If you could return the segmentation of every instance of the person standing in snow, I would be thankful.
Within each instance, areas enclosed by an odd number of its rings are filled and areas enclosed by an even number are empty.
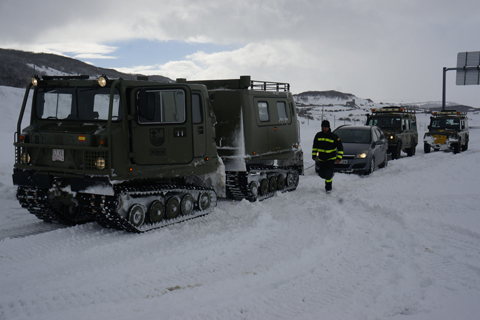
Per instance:
[[[325,189],[327,193],[330,193],[332,189],[332,183],[334,172],[334,164],[339,163],[343,155],[343,145],[340,138],[335,133],[331,132],[329,121],[325,120],[322,123],[322,130],[316,134],[313,142],[312,153],[312,158],[316,163],[317,172],[321,178],[325,179]]]

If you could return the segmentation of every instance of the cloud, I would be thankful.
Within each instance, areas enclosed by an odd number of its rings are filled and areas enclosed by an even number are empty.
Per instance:
[[[251,43],[237,50],[218,52],[210,54],[200,51],[187,56],[185,60],[177,61],[172,61],[162,65],[144,66],[138,66],[131,68],[115,68],[118,70],[131,73],[158,74],[173,78],[185,78],[194,80],[202,79],[225,78],[236,78],[241,75],[264,76],[270,78],[275,78],[275,81],[282,81],[278,78],[287,78],[286,74],[290,74],[294,72],[306,72],[311,66],[315,65],[317,60],[312,56],[300,49],[300,45],[292,41],[287,41],[277,42],[276,41],[265,43]],[[267,79],[257,79],[260,80],[269,80]]]
[[[478,16],[480,4],[479,0],[346,0],[340,1],[318,0],[203,0],[179,0],[173,1],[143,0],[133,1],[119,0],[63,2],[54,1],[2,0],[0,4],[0,47],[25,50],[69,54],[81,59],[116,58],[116,48],[135,39],[146,39],[158,42],[164,41],[226,45],[234,45],[235,50],[214,52],[193,51],[167,63],[144,66],[144,61],[137,61],[133,55],[129,66],[119,65],[117,69],[154,72],[170,77],[202,78],[237,77],[243,73],[267,80],[289,82],[299,90],[342,89],[367,98],[387,97],[422,99],[441,99],[442,67],[455,67],[457,52],[480,50],[473,32],[480,27]],[[452,98],[464,99],[466,90],[448,87]]]

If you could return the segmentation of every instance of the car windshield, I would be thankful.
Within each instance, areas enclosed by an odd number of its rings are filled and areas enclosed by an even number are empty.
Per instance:
[[[377,117],[370,117],[369,122],[368,120],[368,125],[373,126],[377,126],[381,128],[400,128],[401,126],[401,119],[400,117],[388,116],[379,116]]]
[[[452,119],[454,118],[447,119],[443,118],[445,119],[433,119],[431,123],[431,128],[438,129],[458,129],[460,125],[460,120],[458,119]]]
[[[357,143],[366,144],[370,143],[371,139],[371,135],[370,130],[348,129],[339,129],[341,130],[336,130],[335,133],[339,136],[343,143]]]
[[[35,108],[37,117],[43,119],[50,119],[70,121],[81,121],[108,120],[110,96],[110,88],[75,87],[59,87],[55,88],[39,88],[36,93],[35,104]],[[114,95],[113,101],[112,120],[118,120],[120,113],[120,96],[117,89]]]

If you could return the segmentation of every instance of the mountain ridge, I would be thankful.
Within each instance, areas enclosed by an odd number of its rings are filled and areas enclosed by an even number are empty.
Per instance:
[[[80,75],[99,76],[103,74],[111,78],[121,78],[129,80],[136,79],[139,74],[129,74],[120,72],[114,69],[101,68],[72,58],[54,54],[46,53],[36,53],[10,49],[4,49],[0,48],[0,85],[20,88],[24,88],[28,83],[31,76],[35,74],[41,76],[55,73],[63,75]],[[173,82],[173,80],[160,75],[149,76],[150,80],[165,82]]]
[[[143,74],[133,74],[123,73],[113,69],[103,68],[92,65],[73,58],[55,54],[47,53],[37,53],[11,49],[6,49],[0,48],[0,86],[6,86],[20,88],[25,88],[29,82],[32,75],[36,74],[40,76],[49,75],[88,75],[92,77],[99,76],[103,74],[110,78],[122,78],[128,80],[134,80]],[[370,99],[362,99],[350,93],[345,93],[333,90],[327,90],[323,91],[308,91],[297,94],[293,94],[295,101],[299,106],[319,106],[342,105],[352,107],[356,107],[378,105],[401,105],[416,106],[427,109],[436,110],[441,109],[441,102],[416,103],[402,104],[384,103],[375,103]],[[470,111],[479,109],[448,102],[448,109],[456,108],[460,111]],[[148,75],[149,80],[164,82],[176,82],[168,77],[160,75]]]

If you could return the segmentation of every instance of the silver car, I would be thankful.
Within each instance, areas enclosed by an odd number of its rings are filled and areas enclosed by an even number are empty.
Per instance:
[[[340,163],[335,163],[334,172],[371,174],[377,167],[384,167],[388,165],[388,143],[382,130],[376,126],[353,126],[345,125],[337,128],[333,132],[339,136],[343,144],[344,154]]]

